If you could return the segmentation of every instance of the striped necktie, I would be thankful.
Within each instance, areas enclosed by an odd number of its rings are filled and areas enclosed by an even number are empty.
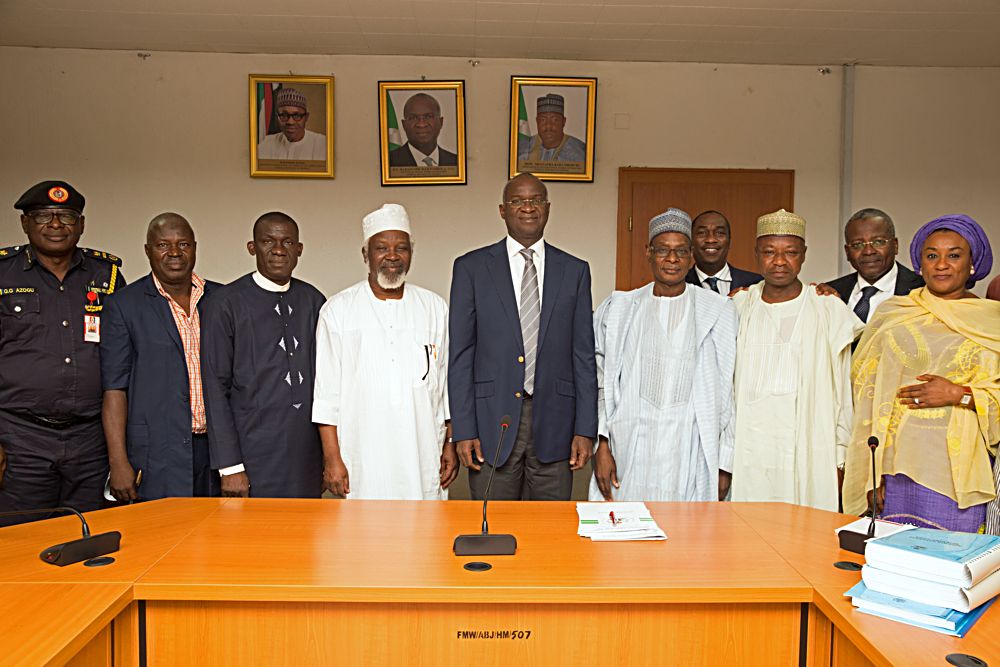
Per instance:
[[[521,283],[519,316],[524,347],[524,390],[529,395],[533,394],[536,356],[540,319],[540,300],[537,270],[533,262],[533,250],[525,248],[519,251],[524,258],[525,264]]]
[[[433,158],[429,156],[426,157],[422,159],[422,161],[425,165],[431,167],[436,166],[435,162]]]
[[[876,294],[879,290],[876,286],[867,286],[862,289],[862,296],[854,308],[854,313],[866,324],[870,313],[870,301],[872,296]]]

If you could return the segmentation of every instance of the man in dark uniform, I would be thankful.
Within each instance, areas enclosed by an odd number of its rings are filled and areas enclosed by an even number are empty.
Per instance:
[[[0,474],[0,512],[68,506],[84,512],[100,508],[108,465],[101,420],[102,391],[99,352],[101,310],[107,297],[124,284],[120,259],[104,252],[77,247],[84,228],[84,197],[64,181],[44,181],[27,190],[13,206],[22,211],[21,224],[29,243],[0,250]],[[34,520],[45,515],[0,519],[0,526]]]

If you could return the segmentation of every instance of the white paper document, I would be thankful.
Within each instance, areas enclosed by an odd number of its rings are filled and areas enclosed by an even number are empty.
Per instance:
[[[577,506],[578,520],[578,535],[589,538],[594,541],[666,540],[668,535],[656,524],[645,504],[641,502],[578,502]]]
[[[876,519],[875,524],[875,538],[884,537],[899,532],[916,528],[914,526]],[[848,524],[835,529],[835,534],[839,534],[841,531],[846,530],[863,534],[867,534],[871,522],[870,518],[865,517],[856,520]]]

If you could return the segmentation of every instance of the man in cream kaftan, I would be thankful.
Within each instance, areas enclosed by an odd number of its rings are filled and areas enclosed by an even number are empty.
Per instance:
[[[454,445],[446,441],[447,400],[446,389],[447,357],[447,306],[439,295],[403,281],[410,259],[409,222],[401,206],[389,204],[365,218],[366,258],[371,271],[369,278],[331,297],[321,310],[317,333],[317,373],[313,418],[319,424],[324,446],[324,482],[334,495],[365,499],[446,499],[447,487],[458,473]]]
[[[804,220],[784,210],[759,218],[756,254],[766,280],[733,297],[740,318],[735,384],[736,426],[732,500],[789,502],[834,511],[838,510],[838,467],[843,465],[851,427],[850,345],[864,326],[839,298],[817,295],[814,289],[804,287],[797,277],[805,255]]]

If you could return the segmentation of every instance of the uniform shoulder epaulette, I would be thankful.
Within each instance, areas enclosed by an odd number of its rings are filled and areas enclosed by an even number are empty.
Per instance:
[[[4,248],[0,248],[0,260],[12,258],[20,255],[27,246],[25,245],[19,245],[17,246],[6,247]]]
[[[122,265],[122,260],[118,257],[112,254],[102,251],[86,248],[80,248],[84,255],[109,262],[119,267]]]

